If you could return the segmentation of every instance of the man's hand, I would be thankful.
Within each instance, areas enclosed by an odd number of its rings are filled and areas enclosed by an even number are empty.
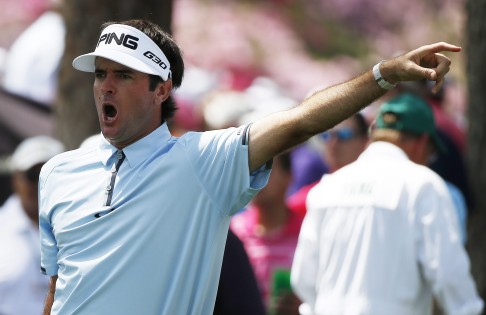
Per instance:
[[[424,79],[430,80],[436,82],[432,90],[433,93],[437,93],[440,89],[444,82],[444,77],[450,68],[451,60],[440,52],[457,52],[461,51],[461,47],[442,42],[438,43],[422,46],[414,50],[392,59],[385,61],[381,66],[380,70],[385,80],[392,83],[397,83],[403,81],[412,81]]]

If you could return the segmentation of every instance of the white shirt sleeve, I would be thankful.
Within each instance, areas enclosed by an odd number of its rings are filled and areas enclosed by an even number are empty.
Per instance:
[[[456,314],[461,315],[480,314],[483,308],[483,302],[477,293],[474,282],[470,273],[470,263],[466,252],[462,244],[452,201],[445,185],[438,181],[421,188],[417,197],[415,209],[416,213],[417,237],[417,256],[422,269],[425,280],[429,283],[435,298],[445,314]]]
[[[312,310],[316,302],[317,297],[316,284],[316,279],[318,275],[319,261],[318,253],[319,245],[318,241],[320,225],[320,213],[308,203],[308,209],[306,215],[302,224],[299,236],[298,243],[294,256],[291,272],[291,284],[294,291],[303,303],[299,310],[301,315],[309,315],[313,314]],[[312,190],[310,190],[307,201],[312,200]]]

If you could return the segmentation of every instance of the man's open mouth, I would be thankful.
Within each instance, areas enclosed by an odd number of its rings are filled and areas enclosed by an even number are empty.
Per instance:
[[[113,105],[109,104],[104,104],[103,107],[103,116],[104,120],[109,121],[113,121],[117,114],[117,110]]]

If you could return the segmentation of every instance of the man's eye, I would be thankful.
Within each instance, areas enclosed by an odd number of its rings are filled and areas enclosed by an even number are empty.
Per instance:
[[[123,73],[121,73],[120,72],[119,77],[123,79],[127,79],[131,78],[131,76],[127,74]]]
[[[105,73],[99,72],[95,72],[95,78],[101,78],[105,77]]]

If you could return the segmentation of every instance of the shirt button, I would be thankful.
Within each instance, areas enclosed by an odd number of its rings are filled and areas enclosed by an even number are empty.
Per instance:
[[[111,185],[108,185],[106,188],[107,191],[110,191],[112,189]]]

